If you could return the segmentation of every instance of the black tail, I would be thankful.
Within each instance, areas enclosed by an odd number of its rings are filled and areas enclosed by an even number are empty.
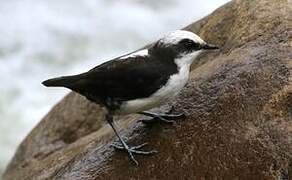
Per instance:
[[[42,82],[43,85],[49,87],[68,87],[68,88],[75,84],[75,83],[81,79],[80,75],[77,75],[73,76],[66,76],[60,77],[49,79],[45,81]]]

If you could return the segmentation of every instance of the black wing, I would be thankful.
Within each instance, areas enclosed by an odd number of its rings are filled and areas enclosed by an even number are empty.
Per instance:
[[[69,88],[83,95],[92,100],[104,100],[108,98],[114,99],[118,101],[122,101],[146,97],[148,97],[155,92],[166,83],[170,75],[178,71],[177,70],[176,64],[165,61],[161,61],[153,57],[136,56],[138,57],[130,57],[126,59],[116,59],[102,64],[85,73],[79,75],[59,78],[59,85],[56,80],[55,83],[47,83],[49,86],[53,84]]]

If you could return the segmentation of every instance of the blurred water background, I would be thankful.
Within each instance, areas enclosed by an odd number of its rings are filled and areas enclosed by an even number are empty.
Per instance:
[[[19,143],[49,110],[57,102],[69,91],[57,88],[55,89],[45,88],[39,83],[47,78],[56,76],[82,72],[113,57],[132,51],[158,38],[167,32],[181,28],[210,13],[229,0],[146,0],[39,0],[0,0],[0,75],[1,79],[0,94],[0,176]]]

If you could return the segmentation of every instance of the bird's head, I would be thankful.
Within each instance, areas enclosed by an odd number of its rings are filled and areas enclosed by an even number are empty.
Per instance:
[[[162,51],[167,52],[167,54],[171,54],[172,56],[173,57],[179,59],[177,58],[189,57],[184,59],[194,59],[201,51],[202,50],[206,50],[219,49],[217,46],[210,44],[207,43],[197,35],[189,31],[182,30],[178,30],[168,34],[158,41],[155,45],[156,47]]]

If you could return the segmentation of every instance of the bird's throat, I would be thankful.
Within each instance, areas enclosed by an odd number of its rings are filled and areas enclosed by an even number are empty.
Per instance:
[[[179,68],[186,67],[190,67],[190,66],[196,58],[201,52],[202,51],[196,51],[191,53],[185,54],[184,55],[180,57],[175,59],[175,62],[178,67]]]

